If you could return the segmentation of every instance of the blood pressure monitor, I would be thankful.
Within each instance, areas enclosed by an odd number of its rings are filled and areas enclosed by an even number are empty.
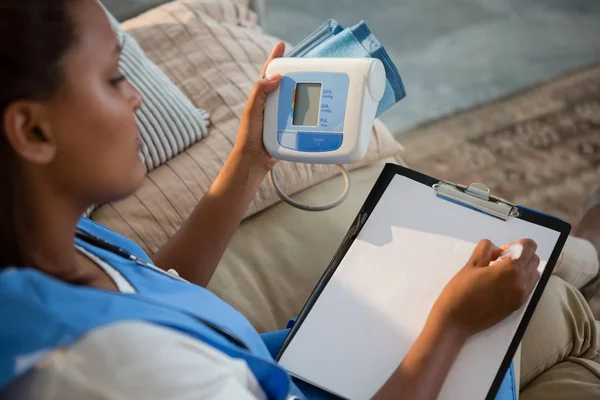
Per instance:
[[[386,83],[385,69],[381,61],[374,58],[305,58],[285,57],[274,59],[268,66],[266,72],[267,77],[276,74],[282,74],[281,83],[277,90],[267,97],[264,119],[263,142],[270,155],[277,159],[297,162],[327,164],[347,164],[356,162],[362,159],[366,153],[372,128],[379,102],[384,94]]]

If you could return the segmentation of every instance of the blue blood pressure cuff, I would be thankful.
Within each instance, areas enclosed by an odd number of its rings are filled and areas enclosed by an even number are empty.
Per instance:
[[[385,49],[363,21],[349,28],[343,28],[337,21],[330,19],[292,49],[286,56],[291,57],[336,57],[359,58],[366,57],[377,58],[383,63],[386,73],[386,87],[384,95],[378,106],[376,116],[380,116],[385,111],[405,97],[406,95],[403,83],[396,67],[393,63]]]

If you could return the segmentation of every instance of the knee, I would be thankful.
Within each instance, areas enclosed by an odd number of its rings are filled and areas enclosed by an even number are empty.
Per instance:
[[[574,312],[578,312],[582,307],[581,301],[586,302],[576,288],[559,277],[552,275],[546,285],[532,318],[531,324],[538,326],[551,327],[558,330],[570,330],[569,323]]]
[[[571,302],[570,298],[577,297],[579,293],[577,289],[560,277],[553,275],[552,274],[542,294],[538,308],[549,306],[556,311],[558,306],[562,304],[568,307],[567,303]]]
[[[593,316],[587,302],[579,290],[569,283],[559,277],[551,276],[543,293],[534,314],[534,318],[540,318],[547,321],[556,320],[561,321],[561,325],[565,328],[571,323],[579,321],[583,319],[587,320],[591,318],[593,321]]]
[[[558,276],[579,289],[588,283],[597,276],[599,268],[598,261],[598,254],[595,248],[589,241],[571,236],[567,241],[555,267],[554,274]]]

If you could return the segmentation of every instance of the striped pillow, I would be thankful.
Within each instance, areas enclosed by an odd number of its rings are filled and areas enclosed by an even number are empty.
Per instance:
[[[120,70],[134,87],[142,94],[143,102],[141,107],[136,113],[136,118],[144,145],[142,152],[146,166],[149,171],[162,165],[191,146],[207,134],[209,121],[209,114],[204,110],[195,107],[179,88],[150,60],[146,56],[144,52],[135,39],[128,33],[121,30],[119,22],[111,14],[107,12],[113,28],[122,47],[120,62]]]

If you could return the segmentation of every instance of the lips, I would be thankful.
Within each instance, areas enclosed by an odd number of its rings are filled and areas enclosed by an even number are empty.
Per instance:
[[[141,136],[138,135],[135,140],[138,147],[138,149],[140,152],[143,148],[143,142]]]

